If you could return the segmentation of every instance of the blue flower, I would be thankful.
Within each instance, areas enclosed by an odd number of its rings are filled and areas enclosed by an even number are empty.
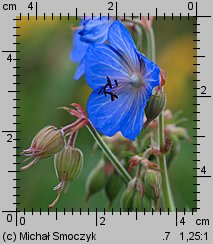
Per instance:
[[[123,24],[119,21],[115,21],[108,30],[108,44],[91,45],[88,49],[86,57],[86,68],[85,72],[87,82],[93,91],[88,100],[87,107],[89,118],[96,129],[105,135],[112,136],[119,131],[123,134],[123,136],[131,140],[135,140],[137,136],[140,132],[143,126],[144,112],[145,107],[152,93],[153,88],[160,85],[160,68],[154,63],[138,51],[130,34]]]
[[[112,18],[108,19],[108,17],[104,16],[102,18],[98,17],[94,17],[93,20],[89,17],[84,20],[81,21],[80,28],[74,32],[73,45],[73,47],[70,56],[71,60],[75,62],[79,63],[79,65],[73,79],[77,80],[84,74],[85,70],[85,59],[86,53],[88,49],[91,44],[98,44],[106,42],[109,28],[112,23]]]

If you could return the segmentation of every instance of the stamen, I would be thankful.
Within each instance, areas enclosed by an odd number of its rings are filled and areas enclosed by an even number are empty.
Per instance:
[[[24,171],[28,169],[32,166],[33,166],[38,162],[40,158],[35,158],[33,161],[26,165],[22,167],[21,166],[21,171]]]
[[[99,94],[101,94],[103,92],[106,97],[107,94],[111,96],[111,101],[115,101],[113,100],[118,99],[118,97],[114,91],[117,86],[118,88],[118,84],[117,80],[114,80],[115,86],[113,87],[112,83],[109,77],[107,75],[107,81],[106,85],[103,86],[98,93]],[[106,89],[109,88],[108,90]],[[109,90],[111,89],[112,91]]]
[[[58,191],[56,199],[47,207],[49,208],[53,208],[55,206],[59,199],[62,193],[64,185],[64,181],[62,181],[53,189]]]

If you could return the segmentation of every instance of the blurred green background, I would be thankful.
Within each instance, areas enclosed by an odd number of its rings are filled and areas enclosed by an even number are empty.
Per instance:
[[[61,106],[68,105],[73,102],[79,103],[84,106],[91,91],[83,78],[77,82],[73,78],[77,65],[71,62],[69,58],[70,52],[72,45],[72,34],[71,27],[78,25],[77,21],[71,18],[69,22],[65,17],[60,20],[54,16],[54,20],[39,18],[37,21],[33,18],[24,18],[17,23],[21,28],[17,30],[17,34],[20,34],[20,57],[21,75],[19,79],[21,84],[20,103],[21,108],[19,112],[21,116],[19,119],[21,132],[19,145],[24,149],[28,148],[34,135],[43,127],[47,125],[53,125],[60,127],[69,123],[74,120],[64,111],[55,109]],[[181,22],[177,16],[174,20],[159,18],[154,23],[154,28],[156,35],[157,61],[158,65],[168,73],[167,82],[165,86],[167,97],[167,107],[174,112],[181,110],[183,111],[183,116],[189,119],[184,125],[188,130],[190,136],[192,137],[193,120],[194,116],[193,111],[193,95],[192,80],[194,79],[192,75],[193,69],[193,17],[189,20],[183,16]],[[46,211],[48,205],[56,198],[56,193],[52,188],[58,184],[54,169],[53,159],[51,158],[39,162],[36,166],[18,176],[22,179],[18,183],[21,188],[17,191],[21,196],[16,200],[20,203],[19,208],[29,210],[33,208],[35,211],[41,209]],[[83,210],[89,207],[92,211],[96,208],[102,211],[106,204],[106,199],[104,192],[91,198],[88,204],[84,203],[85,183],[87,176],[90,171],[97,163],[101,154],[93,150],[94,141],[85,127],[78,135],[76,144],[82,151],[84,155],[84,165],[83,170],[80,176],[76,181],[72,183],[67,193],[62,195],[60,200],[57,205],[58,210],[65,208],[68,210],[72,209],[77,210],[81,207]],[[176,162],[171,168],[169,173],[173,192],[177,208],[180,210],[185,207],[190,208],[195,207],[194,196],[193,191],[195,191],[193,173],[193,150],[192,142],[182,142],[182,150]],[[118,197],[113,206],[115,210],[120,208],[120,197]],[[25,158],[20,157],[20,163]]]

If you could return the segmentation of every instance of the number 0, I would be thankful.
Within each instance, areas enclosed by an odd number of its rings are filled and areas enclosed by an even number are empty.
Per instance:
[[[7,222],[12,222],[13,218],[12,219],[12,214],[8,214],[7,217]]]
[[[193,10],[193,2],[188,2],[188,10]]]
[[[25,217],[21,217],[20,220],[20,225],[25,225]]]

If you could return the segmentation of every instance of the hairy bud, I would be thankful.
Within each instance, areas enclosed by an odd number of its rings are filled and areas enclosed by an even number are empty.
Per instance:
[[[133,211],[133,202],[136,192],[141,190],[141,187],[138,181],[138,179],[134,178],[129,183],[127,188],[123,193],[121,197],[121,206],[123,211]]]
[[[152,203],[151,199],[150,199],[143,193],[139,191],[138,190],[135,194],[133,201],[133,210],[142,211],[151,211],[152,207]]]
[[[74,148],[70,146],[67,146],[64,150],[59,153],[55,155],[55,160],[54,162],[55,166],[55,170],[58,178],[60,182],[63,181],[67,186],[79,176],[82,170],[83,164],[83,155],[81,151],[77,148]],[[66,188],[67,191],[67,187],[63,186]]]
[[[30,148],[23,151],[22,154],[28,157],[27,160],[30,159],[35,158],[32,162],[25,166],[20,169],[24,171],[34,165],[41,159],[50,157],[61,151],[64,148],[65,144],[65,140],[63,136],[63,133],[55,127],[53,126],[48,126],[44,128],[34,137]]]
[[[145,113],[147,118],[146,122],[144,124],[143,128],[145,129],[149,124],[149,123],[160,115],[165,107],[166,101],[166,97],[164,92],[160,90],[156,95],[152,95],[149,100],[147,104],[145,109]]]
[[[106,183],[107,176],[106,175],[104,164],[104,162],[102,158],[99,163],[90,173],[87,179],[86,186],[86,191],[85,200],[88,201],[91,196],[100,191],[103,189]]]
[[[145,174],[144,177],[145,195],[146,193],[147,197],[152,199],[155,200],[159,199],[160,195],[161,176],[160,172],[155,170],[149,169],[147,169]]]
[[[106,184],[105,188],[105,192],[110,204],[111,205],[113,201],[116,197],[118,194],[122,186],[122,179],[118,174],[112,173],[109,177]]]
[[[133,210],[133,206],[132,206],[135,193],[135,191],[136,190],[132,189],[127,188],[123,193],[121,199],[121,207],[123,211],[131,211]]]
[[[48,208],[52,208],[57,202],[63,190],[64,190],[65,193],[68,189],[70,185],[70,183],[77,179],[80,174],[82,170],[83,164],[83,155],[81,151],[79,149],[71,147],[72,146],[67,146],[64,150],[59,153],[55,155],[54,162],[56,174],[59,181],[59,183],[54,189],[54,190],[58,190],[58,195],[54,202],[48,206],[50,207]]]
[[[177,137],[181,140],[185,139],[186,140],[190,141],[191,140],[186,129],[187,128],[180,127],[176,127],[176,130],[174,132]]]

